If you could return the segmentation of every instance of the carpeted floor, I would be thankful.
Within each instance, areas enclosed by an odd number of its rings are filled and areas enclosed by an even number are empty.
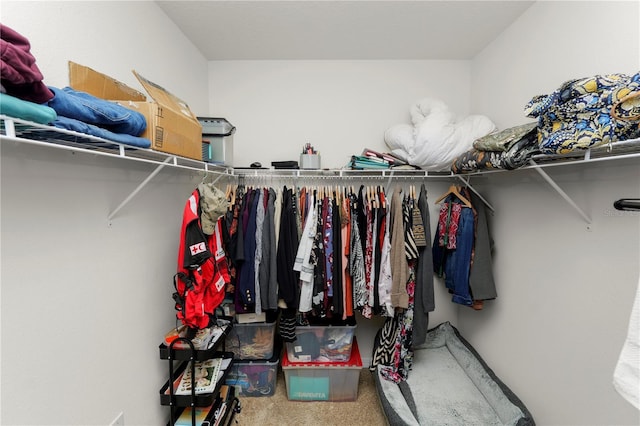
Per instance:
[[[330,426],[358,425],[365,424],[372,426],[388,425],[379,402],[371,372],[367,369],[361,369],[358,387],[357,400],[352,402],[316,402],[288,401],[286,386],[283,370],[279,368],[275,394],[268,397],[241,397],[242,411],[236,415],[237,425],[241,426],[272,425],[300,425],[313,426],[317,425]]]

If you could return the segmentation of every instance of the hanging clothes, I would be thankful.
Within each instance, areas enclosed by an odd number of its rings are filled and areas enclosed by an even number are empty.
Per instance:
[[[299,243],[298,238],[296,213],[294,192],[290,189],[284,186],[283,193],[279,243],[277,253],[277,273],[279,289],[279,294],[288,309],[297,309],[299,297],[298,290],[298,274],[294,269],[295,257]]]
[[[370,367],[370,371],[375,371],[378,365],[383,366],[388,366],[392,365],[394,360],[395,346],[399,329],[398,324],[399,316],[395,315],[387,318],[382,326],[376,334],[374,341],[374,350],[372,356],[372,361]]]
[[[434,238],[432,250],[434,266],[434,272],[440,277],[444,278],[446,287],[452,295],[452,302],[470,307],[473,303],[469,287],[469,277],[471,257],[474,243],[475,222],[473,209],[467,207],[463,207],[461,202],[455,195],[448,195],[441,207],[439,216],[438,229]]]
[[[402,190],[400,187],[396,187],[391,200],[390,231],[391,229],[391,259],[392,279],[391,302],[394,307],[408,308],[408,295],[406,289],[406,282],[408,281],[409,267],[405,251],[405,244],[403,224],[403,213]]]
[[[312,303],[315,315],[321,318],[325,318],[327,314],[324,303],[326,291],[325,290],[325,264],[323,251],[324,241],[324,216],[322,212],[323,206],[323,198],[315,190],[314,193],[317,197],[316,206],[316,217],[317,221],[311,256],[311,262],[314,266],[313,292]]]
[[[497,295],[493,273],[492,262],[492,243],[488,228],[486,210],[485,206],[476,194],[465,188],[464,194],[471,202],[476,213],[475,228],[475,237],[473,254],[471,262],[469,280],[470,290],[473,301],[472,307],[475,309],[482,309],[484,301],[495,299]]]
[[[310,208],[306,208],[307,212],[302,235],[300,241],[294,263],[294,270],[300,273],[300,292],[299,311],[304,313],[311,311],[312,307],[313,290],[314,274],[315,270],[314,266],[311,262],[311,255],[316,232],[317,220],[317,212],[313,195],[312,193],[309,197]]]
[[[244,244],[244,262],[242,262],[237,283],[236,294],[236,311],[241,313],[254,311],[256,302],[255,282],[256,266],[256,253],[257,243],[255,238],[257,226],[257,214],[260,191],[256,189],[248,191],[243,214]]]
[[[263,310],[276,310],[278,297],[277,270],[277,258],[276,232],[275,221],[275,204],[276,192],[270,188],[265,190],[266,205],[264,221],[262,233],[262,260],[259,267],[260,293],[261,302]]]
[[[256,217],[255,240],[254,280],[254,312],[258,314],[262,314],[262,308],[259,271],[261,266],[263,247],[263,239],[262,237],[264,224],[265,210],[265,195],[263,189],[256,189]]]
[[[384,238],[385,214],[380,202],[381,192],[379,187],[373,190],[374,191],[372,195],[373,199],[372,203],[373,219],[373,229],[374,233],[373,238],[374,251],[373,256],[373,273],[372,300],[370,300],[372,308],[374,314],[380,314],[380,309],[379,286],[381,263],[381,257],[382,245]]]
[[[351,275],[349,273],[349,265],[351,233],[351,221],[349,203],[349,197],[347,196],[346,191],[342,194],[341,203],[340,216],[342,244],[342,266],[341,271],[343,286],[343,314],[342,319],[345,320],[354,315],[353,306],[354,308],[353,288]]]
[[[364,253],[365,269],[365,282],[366,300],[362,310],[362,315],[366,318],[371,318],[373,315],[373,307],[374,301],[373,296],[374,288],[374,284],[373,284],[375,271],[374,262],[375,257],[374,242],[374,213],[370,201],[367,199],[365,207],[366,226],[365,233],[365,249]]]
[[[367,299],[366,286],[365,262],[360,227],[358,221],[359,207],[359,198],[352,192],[349,197],[349,204],[351,212],[351,231],[349,244],[350,248],[349,270],[353,283],[354,308],[358,310],[362,310],[366,304]]]
[[[324,252],[325,274],[325,296],[324,307],[327,312],[329,312],[329,299],[333,297],[333,230],[332,205],[328,197],[324,197],[323,202],[323,244]]]
[[[390,215],[390,209],[385,208],[384,215],[385,216],[382,229],[383,236],[381,249],[380,270],[380,274],[378,286],[378,290],[380,309],[380,314],[384,316],[390,317],[394,316],[394,310],[391,299],[391,291],[393,283],[391,265],[391,242],[389,233]],[[383,193],[383,203],[386,208],[386,197],[385,199]]]
[[[364,198],[365,185],[361,185],[358,192],[357,199],[357,203],[355,204],[356,214],[356,223],[358,224],[360,237],[361,239],[362,251],[364,254],[366,249],[365,245],[366,243],[367,223],[365,210],[366,208],[366,201]]]
[[[421,345],[425,342],[426,334],[429,327],[429,313],[435,309],[433,259],[432,255],[431,238],[430,218],[426,187],[423,183],[420,188],[420,194],[418,199],[417,208],[420,214],[423,227],[425,246],[419,248],[419,256],[416,267],[416,279],[414,305],[413,330],[413,342],[415,346]]]
[[[241,185],[236,188],[235,194],[231,194],[229,199],[230,207],[225,215],[225,230],[223,240],[223,246],[227,256],[229,268],[230,281],[226,290],[228,298],[234,299],[235,295],[235,289],[237,277],[237,265],[240,261],[238,254],[238,247],[240,243],[242,232],[239,232],[238,226],[244,192],[244,186]]]
[[[277,251],[277,272],[279,295],[285,307],[281,309],[278,328],[280,335],[285,342],[293,342],[296,338],[295,330],[299,296],[297,289],[298,280],[299,278],[297,273],[294,269],[295,257],[298,244],[298,237],[295,198],[294,192],[285,186],[282,192],[282,200],[279,235]]]
[[[343,312],[343,301],[344,295],[343,291],[342,268],[342,229],[339,206],[337,202],[337,193],[333,191],[333,197],[330,198],[332,227],[332,247],[333,251],[332,258],[332,279],[333,291],[331,304],[332,316],[338,318],[342,318]]]
[[[431,232],[427,191],[423,183],[417,196],[413,185],[405,190],[398,185],[389,197],[381,187],[338,188],[314,187],[251,188],[245,191],[243,186],[238,186],[222,227],[225,249],[231,253],[230,286],[235,282],[236,312],[280,309],[278,331],[285,342],[296,341],[296,327],[302,325],[353,324],[355,312],[360,312],[366,319],[381,314],[386,320],[377,339],[383,339],[382,347],[377,345],[371,365],[384,365],[384,377],[397,382],[405,380],[411,370],[414,346],[424,343],[430,312],[434,310],[434,274],[441,274],[454,302],[477,307],[477,296],[488,297],[496,292],[492,275],[487,285],[485,277],[490,270],[490,242],[484,210],[467,207],[453,195],[447,197],[441,207],[435,232]],[[476,205],[477,199],[467,190],[460,191]],[[476,262],[484,266],[475,269]]]
[[[413,207],[414,209],[415,201],[412,197],[408,196],[402,200],[403,234],[405,253],[409,269],[408,278],[406,283],[407,301],[407,308],[397,310],[397,325],[398,329],[393,351],[393,358],[391,364],[381,369],[381,374],[388,380],[398,383],[406,379],[412,367],[413,359],[413,326],[415,283],[415,267],[418,257],[418,253],[412,227]]]

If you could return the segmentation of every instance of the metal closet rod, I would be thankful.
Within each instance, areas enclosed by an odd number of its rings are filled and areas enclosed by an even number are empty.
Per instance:
[[[496,212],[493,207],[470,183],[470,176],[464,177],[447,172],[409,171],[402,171],[398,174],[394,174],[393,170],[385,170],[374,172],[368,171],[364,172],[347,170],[335,170],[334,173],[341,172],[338,174],[325,174],[332,171],[319,171],[315,173],[326,173],[324,174],[307,174],[307,172],[288,174],[271,174],[264,171],[256,170],[249,174],[243,173],[235,175],[238,179],[239,184],[246,184],[246,180],[253,181],[251,180],[263,181],[289,179],[316,180],[334,180],[338,179],[355,180],[378,180],[387,179],[387,183],[385,187],[386,192],[389,192],[391,183],[394,179],[399,180],[408,180],[434,178],[446,179],[457,178],[467,187],[478,196],[481,201],[493,212]]]
[[[640,198],[630,198],[626,199],[620,199],[614,202],[614,208],[618,210],[625,211],[640,211]]]

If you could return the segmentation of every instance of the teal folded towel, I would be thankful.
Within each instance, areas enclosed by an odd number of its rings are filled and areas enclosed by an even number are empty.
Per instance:
[[[0,92],[0,113],[8,116],[25,120],[41,124],[48,124],[54,121],[57,117],[55,110],[50,107],[17,98]]]

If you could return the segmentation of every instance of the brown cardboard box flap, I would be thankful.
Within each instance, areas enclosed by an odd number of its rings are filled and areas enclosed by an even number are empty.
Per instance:
[[[80,91],[85,92],[102,99],[111,100],[142,101],[146,101],[146,95],[106,75],[87,67],[71,61],[68,62],[69,70],[69,85],[74,89]]]
[[[197,122],[197,118],[191,111],[186,103],[159,85],[150,81],[142,76],[133,69],[133,73],[143,86],[149,95],[159,104],[166,108],[172,109],[174,112],[179,113]]]

